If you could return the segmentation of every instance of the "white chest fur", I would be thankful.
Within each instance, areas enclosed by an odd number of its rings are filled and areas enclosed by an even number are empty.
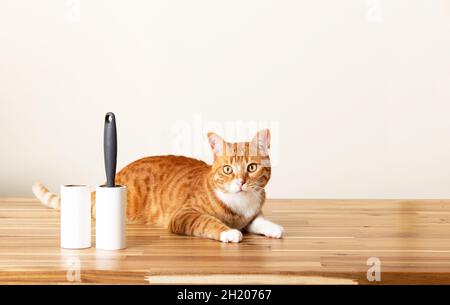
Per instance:
[[[215,190],[216,196],[228,207],[234,212],[246,218],[252,218],[258,213],[262,203],[260,194],[256,192],[250,191],[241,192],[237,193],[226,193],[219,190]]]

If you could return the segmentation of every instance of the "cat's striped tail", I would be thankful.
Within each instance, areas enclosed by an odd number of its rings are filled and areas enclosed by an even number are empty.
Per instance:
[[[37,182],[32,186],[32,190],[37,199],[44,205],[50,208],[57,209],[61,208],[60,207],[60,198],[59,196],[54,194],[47,189],[42,183],[38,182]]]

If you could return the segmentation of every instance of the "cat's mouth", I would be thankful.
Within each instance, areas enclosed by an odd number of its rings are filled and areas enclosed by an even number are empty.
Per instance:
[[[226,192],[230,194],[238,194],[243,193],[247,190],[239,189],[225,189]]]
[[[251,186],[246,183],[242,184],[236,183],[234,182],[230,183],[224,187],[223,188],[224,191],[230,194],[246,194],[246,193],[254,191],[254,187]]]
[[[230,191],[230,193],[236,193],[234,194],[244,193],[250,190],[248,187],[244,186],[242,187],[241,187],[238,189]]]

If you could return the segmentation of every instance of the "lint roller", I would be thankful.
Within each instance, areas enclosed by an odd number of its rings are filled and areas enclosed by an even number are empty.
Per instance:
[[[81,249],[91,247],[91,205],[90,190],[88,186],[84,185],[65,184],[61,186],[60,225],[60,244],[61,248],[74,249]]]
[[[104,130],[104,156],[106,179],[106,184],[96,187],[96,248],[106,250],[116,250],[126,248],[126,187],[121,185],[116,185],[115,181],[117,157],[117,136],[115,115],[110,111],[105,115]]]

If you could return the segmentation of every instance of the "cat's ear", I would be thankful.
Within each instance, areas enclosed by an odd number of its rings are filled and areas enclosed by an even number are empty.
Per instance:
[[[253,155],[267,156],[269,155],[270,145],[270,133],[269,129],[264,129],[256,133],[250,144],[252,156]]]
[[[210,132],[209,131],[208,136],[209,143],[213,152],[215,156],[219,156],[223,155],[224,151],[225,142],[221,137],[216,134],[212,132]]]

